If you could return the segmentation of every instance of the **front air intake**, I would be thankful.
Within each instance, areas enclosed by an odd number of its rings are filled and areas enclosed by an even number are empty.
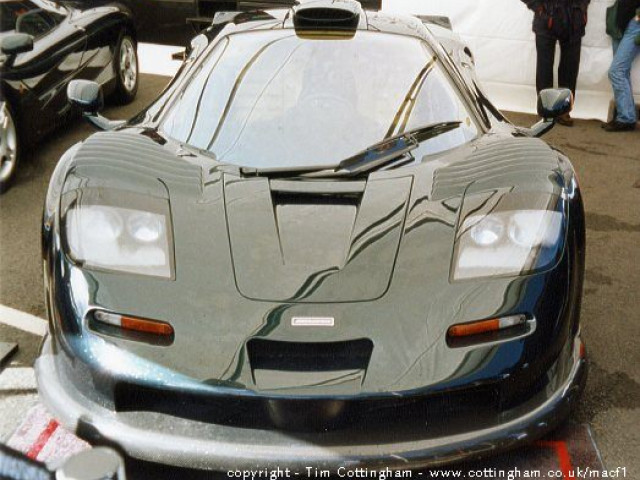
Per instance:
[[[252,370],[271,370],[285,372],[306,372],[358,370],[367,370],[373,349],[373,342],[369,339],[361,339],[332,342],[295,342],[279,341],[260,338],[252,338],[247,343],[247,349],[249,360]]]
[[[318,0],[303,3],[298,5],[293,8],[293,20],[295,28],[303,30],[327,29],[332,30],[347,30],[352,31],[357,29],[360,19],[362,8],[359,2],[351,0]]]

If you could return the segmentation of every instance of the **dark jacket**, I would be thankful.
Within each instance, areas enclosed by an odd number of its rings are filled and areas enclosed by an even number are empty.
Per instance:
[[[618,8],[617,23],[619,28],[621,32],[625,31],[631,19],[640,13],[637,12],[640,10],[640,0],[618,0]]]
[[[562,40],[568,40],[581,38],[585,34],[585,30],[588,18],[587,12],[590,0],[521,0],[526,4],[528,8],[534,11],[533,31],[538,35],[548,36]]]

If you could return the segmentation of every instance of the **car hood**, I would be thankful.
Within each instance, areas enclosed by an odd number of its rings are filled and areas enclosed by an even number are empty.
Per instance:
[[[120,190],[169,199],[175,247],[175,279],[169,280],[85,269],[66,263],[59,268],[60,284],[71,290],[66,308],[82,320],[93,307],[170,322],[175,329],[173,345],[162,347],[92,333],[77,338],[76,354],[92,363],[91,346],[99,342],[115,344],[135,356],[206,385],[271,392],[323,394],[402,391],[494,377],[523,361],[523,341],[505,348],[491,346],[451,349],[444,342],[448,326],[502,314],[550,307],[537,301],[550,288],[537,276],[450,282],[449,273],[458,213],[465,193],[508,187],[532,190],[542,195],[558,194],[562,187],[557,154],[539,140],[492,135],[412,167],[371,173],[366,180],[327,180],[301,181],[240,176],[236,169],[185,152],[151,132],[132,128],[122,131],[94,135],[77,149],[63,191],[92,188]],[[336,359],[329,370],[304,364],[322,357]],[[296,325],[295,319],[331,319],[330,325]],[[528,341],[537,341],[555,327],[542,325]],[[139,371],[129,373],[139,381]],[[293,365],[281,360],[296,359]]]
[[[239,292],[247,298],[280,302],[352,302],[373,300],[384,295],[390,282],[404,224],[413,177],[375,179],[368,181],[271,181],[266,178],[245,179],[224,175],[224,203],[228,222],[230,246],[236,283]]]

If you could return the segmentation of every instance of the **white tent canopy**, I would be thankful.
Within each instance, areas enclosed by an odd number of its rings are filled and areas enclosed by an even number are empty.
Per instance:
[[[403,13],[441,15],[450,17],[455,31],[459,33],[471,48],[476,59],[478,75],[489,95],[499,108],[506,110],[535,113],[536,98],[535,89],[535,38],[531,28],[533,15],[520,0],[383,0],[383,10]],[[589,10],[589,21],[586,35],[583,40],[580,71],[574,113],[574,117],[606,119],[612,94],[607,74],[612,58],[611,39],[605,33],[606,8],[615,0],[592,0]],[[636,60],[632,74],[636,102],[640,104],[640,60]],[[557,52],[556,62],[560,59]]]

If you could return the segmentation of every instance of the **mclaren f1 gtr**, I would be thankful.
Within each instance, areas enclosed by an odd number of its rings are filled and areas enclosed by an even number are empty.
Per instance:
[[[40,396],[61,423],[92,443],[114,445],[132,458],[197,469],[293,468],[422,468],[494,453],[535,439],[561,423],[577,400],[586,377],[586,362],[579,324],[585,249],[584,206],[570,159],[538,138],[553,126],[555,118],[571,110],[572,96],[568,90],[544,90],[537,101],[541,120],[530,128],[514,127],[487,99],[475,76],[473,54],[454,34],[426,19],[366,11],[356,2],[319,0],[284,9],[230,15],[195,38],[178,74],[156,101],[128,121],[108,120],[99,114],[103,96],[97,83],[72,81],[67,95],[101,131],[66,151],[52,177],[44,211],[43,252],[49,332],[36,365]]]

